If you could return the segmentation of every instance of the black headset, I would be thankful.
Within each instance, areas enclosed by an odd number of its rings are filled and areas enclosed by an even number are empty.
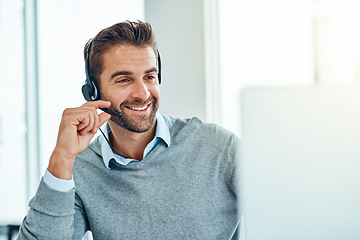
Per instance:
[[[86,101],[93,101],[100,100],[101,98],[100,89],[98,84],[96,80],[92,78],[91,78],[89,70],[89,54],[93,39],[90,39],[89,42],[88,46],[86,50],[85,69],[86,78],[85,83],[82,87],[82,93]],[[157,51],[158,57],[157,56],[158,68],[158,79],[160,85],[161,83],[161,60],[159,51]]]

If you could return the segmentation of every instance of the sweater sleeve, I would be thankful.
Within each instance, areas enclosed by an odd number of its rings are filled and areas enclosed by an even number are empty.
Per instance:
[[[86,216],[84,212],[78,204],[75,204],[75,189],[65,192],[57,191],[48,186],[42,178],[36,194],[29,203],[30,209],[21,226],[18,237],[19,240],[26,239],[81,239],[82,237],[88,229],[88,225],[86,220]]]
[[[232,147],[230,155],[233,163],[234,164],[233,167],[233,189],[237,196],[240,197],[240,182],[241,176],[240,177],[241,160],[241,147],[242,147],[240,138],[239,138],[236,136],[234,136],[233,146]]]

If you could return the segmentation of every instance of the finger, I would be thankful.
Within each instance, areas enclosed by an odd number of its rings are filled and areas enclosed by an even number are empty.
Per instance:
[[[103,108],[107,108],[111,106],[111,102],[102,100],[97,100],[99,101],[93,101],[87,102],[81,106],[92,107],[96,108],[94,109]]]
[[[94,111],[94,125],[92,130],[91,131],[94,135],[97,131],[99,127],[100,122],[99,115],[96,110],[97,109],[92,110]]]
[[[90,119],[87,112],[85,111],[81,111],[78,117],[77,122],[77,130],[80,131],[84,129],[89,125],[90,121]]]
[[[81,123],[77,125],[77,130],[80,131],[84,129],[87,125],[86,123],[82,122]]]
[[[78,131],[79,129],[81,135],[83,135],[89,132],[93,133],[95,134],[100,126],[104,123],[102,122],[100,125],[100,120],[97,112],[96,109],[101,108],[106,108],[111,106],[111,102],[107,101],[100,100],[98,101],[94,101],[88,102],[82,105],[80,108],[86,109],[88,111],[89,117],[88,115],[89,122],[81,122],[78,126]],[[106,121],[109,119],[105,120]]]
[[[96,114],[93,109],[86,109],[86,112],[84,112],[88,115],[85,117],[89,120],[88,123],[85,128],[80,131],[80,134],[83,135],[87,134],[87,133],[91,132],[94,127],[95,121],[95,116]]]

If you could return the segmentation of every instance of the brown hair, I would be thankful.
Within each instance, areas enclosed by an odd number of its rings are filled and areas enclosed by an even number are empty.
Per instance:
[[[84,59],[86,59],[87,53],[86,53],[88,46],[91,41],[91,46],[89,52],[89,72],[90,76],[94,79],[100,84],[100,75],[103,70],[103,62],[102,56],[105,51],[114,46],[119,45],[126,45],[126,44],[138,47],[149,46],[153,48],[156,58],[157,56],[157,45],[155,39],[155,35],[150,24],[139,20],[136,22],[132,22],[127,20],[127,21],[115,24],[109,27],[102,30],[91,40],[87,42],[84,48]]]

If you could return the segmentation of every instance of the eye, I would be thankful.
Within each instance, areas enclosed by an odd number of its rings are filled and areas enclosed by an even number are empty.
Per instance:
[[[127,78],[119,78],[115,80],[115,83],[121,83],[119,84],[129,82],[129,79]]]
[[[145,77],[145,80],[155,80],[155,76],[151,75],[149,75]]]

